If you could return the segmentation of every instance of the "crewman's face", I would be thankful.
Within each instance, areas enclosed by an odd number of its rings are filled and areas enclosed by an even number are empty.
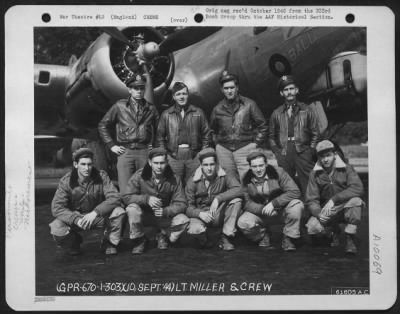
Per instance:
[[[132,86],[129,88],[130,96],[136,100],[142,100],[144,98],[145,86]]]
[[[153,174],[157,176],[163,175],[164,172],[167,165],[167,159],[165,155],[160,155],[162,156],[156,156],[151,159],[148,160],[149,164],[152,169]]]
[[[280,93],[285,99],[285,101],[292,102],[296,100],[297,95],[299,91],[295,84],[291,84],[282,89]]]
[[[83,157],[78,160],[78,162],[75,162],[74,160],[74,166],[77,170],[79,177],[83,179],[89,177],[92,171],[93,167],[93,162],[92,158],[87,157]]]
[[[187,87],[177,91],[173,96],[174,101],[180,106],[184,106],[187,104],[189,95]]]
[[[258,157],[250,161],[250,167],[252,171],[256,178],[262,178],[265,176],[267,163],[266,164],[266,160],[262,157]]]
[[[235,81],[229,81],[222,84],[222,91],[227,100],[234,100],[238,94],[239,90],[239,89]]]
[[[204,175],[207,179],[212,178],[216,173],[216,161],[214,157],[212,155],[211,157],[207,157],[202,160],[201,164],[201,168]]]
[[[328,170],[332,168],[336,159],[336,153],[332,151],[328,151],[317,155],[320,163],[324,169],[328,169]]]

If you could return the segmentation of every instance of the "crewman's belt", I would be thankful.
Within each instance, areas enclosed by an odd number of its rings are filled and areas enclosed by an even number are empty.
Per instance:
[[[288,141],[295,141],[295,137],[288,137]]]
[[[132,150],[139,149],[144,149],[148,148],[149,145],[148,144],[138,143],[126,143],[128,144],[123,144],[121,145],[128,149],[134,149]]]
[[[190,145],[188,144],[180,144],[179,143],[178,148],[190,148]]]

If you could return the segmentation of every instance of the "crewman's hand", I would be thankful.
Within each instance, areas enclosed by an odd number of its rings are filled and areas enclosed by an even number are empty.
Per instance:
[[[162,200],[159,198],[154,196],[149,196],[148,203],[148,204],[152,209],[159,208],[162,206]]]
[[[262,210],[262,214],[268,216],[273,216],[277,215],[277,213],[274,209],[274,207],[271,202],[264,206],[264,208]]]
[[[210,214],[214,217],[218,208],[219,204],[219,202],[217,198],[214,198],[214,199],[211,204],[210,207],[209,212],[210,210]]]
[[[334,206],[334,202],[331,200],[329,200],[322,209],[321,213],[326,216],[329,217],[333,215],[333,214],[332,210]]]
[[[80,227],[84,230],[89,230],[91,227],[94,221],[97,216],[97,213],[94,211],[93,211],[89,213],[85,215],[84,215],[80,221]]]
[[[329,221],[329,217],[323,214],[322,215],[322,211],[321,214],[319,216],[319,220],[322,226],[323,224],[323,226],[327,225],[328,221]]]
[[[118,155],[118,156],[123,154],[125,151],[126,150],[125,147],[116,145],[115,145],[111,147],[111,151]]]
[[[199,213],[199,218],[206,223],[210,223],[213,219],[213,215],[208,211],[204,211]]]
[[[157,217],[162,217],[163,215],[163,208],[160,207],[158,208],[153,209],[154,215]]]

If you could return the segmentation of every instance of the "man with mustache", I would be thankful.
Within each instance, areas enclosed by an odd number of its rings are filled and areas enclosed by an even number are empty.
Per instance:
[[[280,94],[284,99],[284,104],[274,110],[270,118],[269,129],[269,144],[276,157],[279,166],[285,169],[294,180],[297,174],[297,181],[303,195],[305,194],[307,186],[309,174],[314,165],[314,150],[319,136],[319,132],[316,115],[308,106],[297,99],[299,92],[295,77],[287,75],[281,77],[278,83],[278,87]]]

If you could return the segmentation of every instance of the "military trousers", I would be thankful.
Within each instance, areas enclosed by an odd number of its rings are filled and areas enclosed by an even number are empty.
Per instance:
[[[142,149],[132,149],[126,148],[125,152],[118,157],[117,164],[118,179],[119,189],[122,196],[125,192],[127,184],[131,176],[138,170],[142,168],[146,165],[148,158],[148,148]]]
[[[97,229],[101,229],[105,228],[104,234],[104,238],[114,245],[118,245],[121,239],[121,234],[122,226],[125,214],[125,210],[121,207],[116,207],[109,216],[105,217],[96,217],[90,229],[90,230]],[[49,224],[50,228],[50,232],[54,237],[54,238],[59,245],[64,238],[68,236],[68,234],[73,233],[77,233],[84,230],[79,227],[75,224],[69,225],[57,218]]]
[[[282,220],[284,224],[283,229],[283,234],[291,238],[300,238],[300,222],[304,206],[303,202],[297,199],[296,199],[289,202],[289,203],[281,212],[278,216],[273,216],[257,215],[250,212],[246,211],[239,217],[238,226],[242,233],[249,239],[255,242],[260,241],[266,233],[270,233],[270,226],[274,224],[279,224]]]
[[[303,195],[305,195],[308,183],[309,175],[315,164],[313,157],[312,150],[310,147],[302,152],[297,152],[296,149],[295,144],[292,140],[287,143],[287,150],[286,155],[281,155],[278,151],[275,155],[277,160],[278,166],[282,167],[298,184]],[[295,178],[297,173],[297,179]]]
[[[328,233],[329,227],[333,227],[334,228],[341,223],[345,224],[344,232],[350,234],[356,234],[357,228],[361,221],[362,209],[364,207],[364,203],[360,197],[354,197],[345,203],[339,204],[334,206],[332,210],[332,215],[329,217],[328,222],[322,225],[318,218],[314,216],[310,217],[306,225],[307,229],[307,233],[310,235],[315,235],[324,234]]]
[[[129,229],[129,235],[130,239],[136,239],[144,236],[144,226],[149,225],[154,226],[163,234],[168,237],[169,241],[173,243],[177,241],[183,232],[185,232],[189,223],[189,218],[185,214],[181,213],[173,217],[156,217],[150,208],[146,206],[145,209],[138,205],[134,203],[128,205],[126,209],[130,231]]]
[[[209,223],[204,222],[199,218],[190,218],[190,223],[186,232],[190,235],[200,235],[205,233],[208,227],[218,227],[222,226],[222,233],[229,237],[233,237],[236,233],[237,229],[236,228],[237,221],[242,211],[242,199],[236,198],[229,202],[224,202],[220,204],[216,212],[213,220]],[[205,211],[210,209],[206,208]]]
[[[190,148],[178,148],[177,154],[175,158],[168,154],[168,162],[175,175],[179,177],[184,184],[185,185],[188,180],[195,170],[199,167],[200,163],[197,154],[193,159],[192,152]]]
[[[216,145],[216,152],[219,163],[222,168],[226,171],[227,175],[232,175],[241,180],[242,180],[244,176],[250,168],[247,159],[248,154],[257,147],[255,143],[249,143],[249,144],[239,149],[232,151],[219,144]]]

